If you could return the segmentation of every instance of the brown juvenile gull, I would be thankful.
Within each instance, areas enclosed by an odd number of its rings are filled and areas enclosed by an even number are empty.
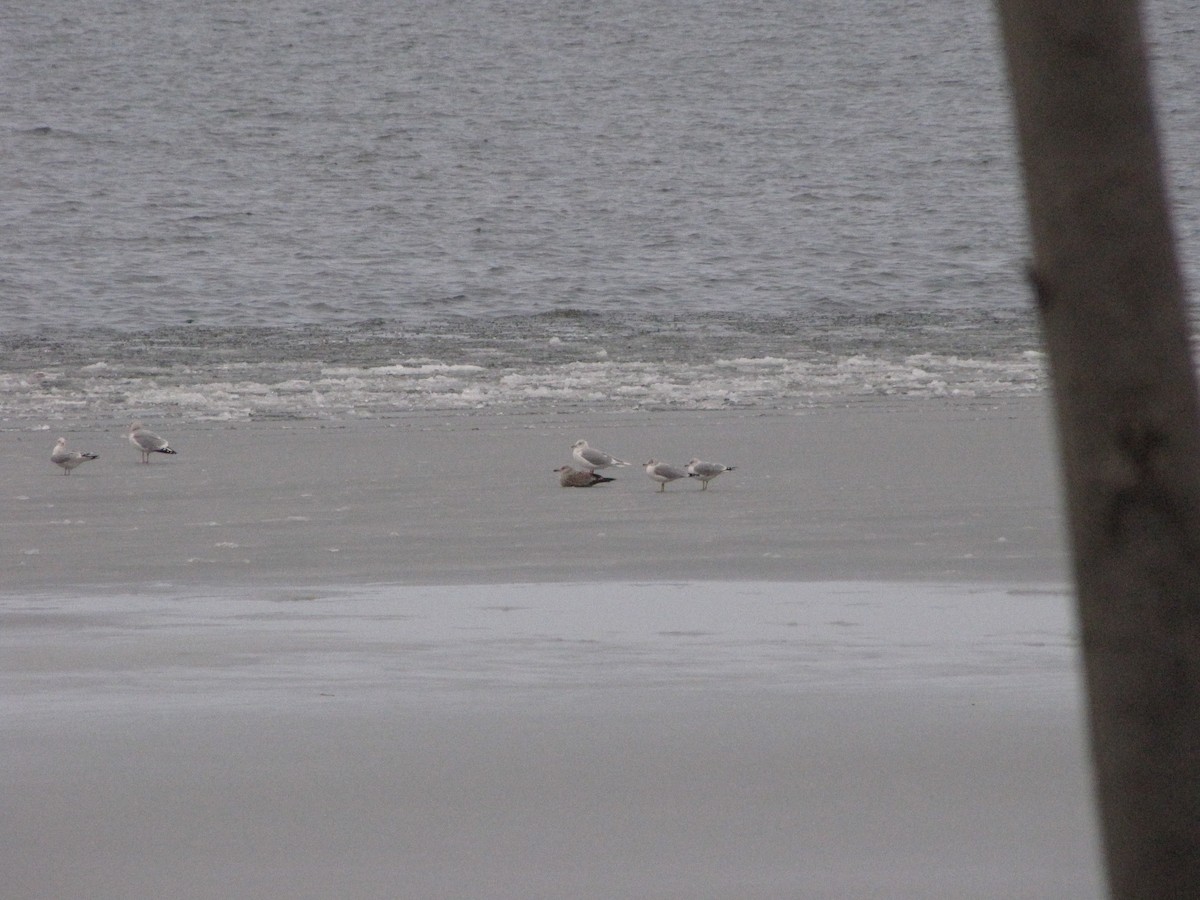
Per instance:
[[[129,428],[129,441],[142,454],[142,463],[149,463],[151,453],[161,453],[175,456],[176,451],[170,448],[167,441],[155,433],[144,428],[140,422],[133,422]]]
[[[594,485],[615,481],[613,477],[605,477],[590,471],[580,471],[568,466],[563,466],[553,471],[559,474],[559,482],[562,487],[590,487]]]
[[[613,466],[624,467],[632,464],[615,457],[606,452],[588,445],[587,441],[581,439],[572,446],[572,454],[574,459],[589,471]]]
[[[65,437],[59,437],[52,451],[50,458],[52,462],[63,468],[64,474],[69,475],[73,469],[87,461],[97,459],[98,454],[67,449],[67,441]]]
[[[660,486],[659,491],[664,492],[668,482],[682,478],[688,477],[688,473],[685,469],[665,463],[661,463],[651,458],[645,465],[646,474],[653,480],[659,482]]]
[[[728,471],[732,471],[737,467],[724,465],[719,463],[703,461],[694,457],[687,465],[687,471],[690,477],[701,478],[702,490],[706,490],[710,481],[722,473]]]

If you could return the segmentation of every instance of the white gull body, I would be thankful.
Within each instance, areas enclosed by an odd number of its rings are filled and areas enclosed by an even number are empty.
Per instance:
[[[724,465],[719,463],[703,461],[694,457],[687,465],[687,471],[690,477],[700,478],[702,485],[702,490],[706,490],[710,481],[726,471],[732,471],[737,467]]]
[[[73,469],[85,462],[98,458],[98,454],[67,449],[67,441],[65,437],[60,437],[57,441],[50,457],[52,462],[63,468],[65,474],[69,475]]]
[[[602,450],[589,446],[586,440],[581,439],[572,446],[572,454],[574,459],[589,471],[615,466],[619,467],[630,466],[628,462],[617,458]]]
[[[652,480],[657,481],[660,485],[659,491],[663,492],[669,482],[682,478],[687,478],[689,474],[686,469],[651,459],[644,465],[646,473]]]
[[[129,441],[142,454],[142,463],[148,463],[152,453],[159,453],[171,455],[175,455],[176,451],[170,448],[167,440],[155,433],[144,428],[140,422],[133,422],[129,428]]]

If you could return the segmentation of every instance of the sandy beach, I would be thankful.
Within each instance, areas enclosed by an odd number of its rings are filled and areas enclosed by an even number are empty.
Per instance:
[[[1041,400],[995,404],[887,401],[797,413],[630,413],[608,416],[424,416],[357,423],[155,423],[179,454],[141,466],[118,425],[70,434],[72,444],[102,456],[65,477],[47,458],[59,430],[6,432],[0,466],[3,553],[4,869],[11,898],[931,898],[1094,897],[1101,894],[1050,433]],[[580,436],[634,462],[702,456],[738,466],[702,492],[694,481],[659,487],[636,468],[615,470],[616,483],[562,490],[554,474]]]

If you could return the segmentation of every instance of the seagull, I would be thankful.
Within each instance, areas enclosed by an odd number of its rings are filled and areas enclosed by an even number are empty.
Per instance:
[[[685,469],[665,463],[661,463],[651,459],[644,465],[647,476],[660,483],[659,492],[664,492],[668,482],[682,478],[688,477],[688,473]]]
[[[59,437],[50,457],[52,462],[63,468],[64,474],[70,475],[72,470],[87,461],[97,459],[99,455],[89,452],[84,452],[67,449],[67,441],[65,437]]]
[[[150,454],[155,452],[164,454],[175,455],[176,451],[170,448],[167,441],[155,433],[144,428],[140,422],[133,422],[129,428],[129,439],[131,443],[142,455],[142,463],[149,463]]]
[[[713,462],[706,462],[694,457],[687,465],[687,471],[690,477],[701,478],[702,490],[707,490],[708,482],[724,472],[733,471],[736,467]]]
[[[595,470],[612,466],[622,467],[632,465],[624,460],[618,459],[603,451],[589,446],[586,440],[581,439],[572,446],[573,458],[591,472]]]
[[[559,482],[562,487],[590,487],[594,485],[615,481],[615,478],[602,476],[590,471],[580,471],[568,466],[563,466],[553,471],[559,474]]]

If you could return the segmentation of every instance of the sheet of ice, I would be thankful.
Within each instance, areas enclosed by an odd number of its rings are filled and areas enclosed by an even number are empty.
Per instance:
[[[1072,695],[1075,644],[1067,595],[1059,588],[870,583],[653,582],[356,588],[339,591],[274,589],[212,595],[160,595],[151,588],[137,596],[4,599],[4,712],[11,717],[68,710],[225,705],[232,684],[239,705],[255,701],[274,708],[327,696],[358,703],[381,692],[393,703],[443,702],[446,694],[486,692],[498,699],[528,691],[550,694],[661,687],[673,690],[798,692],[902,684],[1019,692],[1023,702],[1039,694]]]
[[[174,594],[147,586],[138,596],[7,596],[0,607],[3,714],[0,841],[7,897],[106,900],[272,898],[699,898],[1093,898],[1101,894],[1084,754],[1068,597],[1055,588],[869,583],[678,583],[399,587]]]

